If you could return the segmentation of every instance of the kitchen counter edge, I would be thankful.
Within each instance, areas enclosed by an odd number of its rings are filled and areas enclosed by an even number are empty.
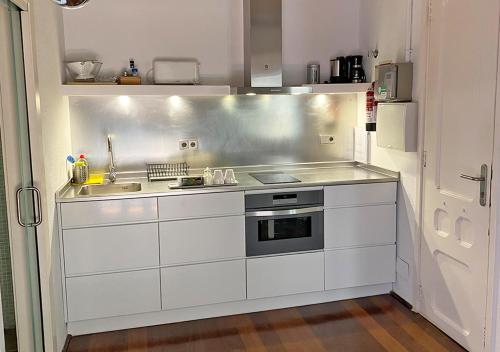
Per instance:
[[[99,196],[80,196],[68,195],[73,186],[69,181],[61,187],[56,193],[55,197],[56,203],[82,202],[112,200],[174,196],[210,193],[235,192],[256,191],[274,189],[291,189],[315,187],[323,187],[341,185],[368,184],[377,183],[398,182],[400,179],[400,173],[372,165],[363,164],[358,162],[353,162],[350,167],[363,169],[380,177],[376,178],[358,179],[348,179],[327,181],[323,180],[319,182],[307,182],[283,184],[269,184],[249,185],[241,184],[237,186],[227,186],[204,188],[182,189],[169,189],[168,182],[155,182],[156,185],[163,185],[168,189],[159,191],[155,191],[143,190],[138,192],[119,194],[114,194]],[[134,179],[135,182],[140,182],[144,184],[150,184],[146,178],[139,179]],[[346,163],[342,163],[339,167],[346,168]],[[279,171],[281,169],[274,169]],[[290,169],[285,170],[290,171]]]

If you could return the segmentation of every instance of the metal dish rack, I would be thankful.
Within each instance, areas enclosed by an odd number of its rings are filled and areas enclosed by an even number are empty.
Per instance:
[[[181,163],[147,163],[147,175],[149,181],[159,181],[174,180],[182,176],[188,176],[189,166],[186,162]]]

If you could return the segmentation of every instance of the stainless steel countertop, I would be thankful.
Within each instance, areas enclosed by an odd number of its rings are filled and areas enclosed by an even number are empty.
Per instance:
[[[318,163],[296,164],[273,166],[255,166],[233,167],[239,184],[235,186],[185,189],[169,189],[168,185],[174,181],[148,182],[145,172],[118,174],[117,183],[130,182],[141,182],[142,190],[138,192],[107,195],[101,196],[79,196],[78,193],[82,186],[75,186],[68,183],[62,186],[56,194],[56,202],[62,203],[67,202],[138,198],[222,192],[296,188],[352,184],[395,182],[399,181],[399,173],[384,169],[356,162],[333,162],[329,163]],[[282,171],[299,179],[302,183],[264,185],[248,174],[252,172]],[[190,176],[202,175],[202,169],[190,170]]]

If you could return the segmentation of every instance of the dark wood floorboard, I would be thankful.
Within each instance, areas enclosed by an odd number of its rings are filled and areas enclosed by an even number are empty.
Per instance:
[[[237,351],[266,352],[323,352],[327,351],[352,352],[384,352],[388,351],[417,352],[464,352],[461,347],[421,316],[412,312],[390,295],[379,296],[286,309],[150,327],[74,337],[71,338],[67,352],[214,352]]]

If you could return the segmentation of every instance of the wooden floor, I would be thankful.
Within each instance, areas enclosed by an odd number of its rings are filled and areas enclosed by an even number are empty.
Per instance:
[[[72,337],[67,352],[98,351],[114,352],[121,351],[166,351],[170,352],[185,351],[201,352],[248,351],[331,351],[352,352],[413,351],[424,352],[465,351],[421,316],[411,312],[391,296],[379,296],[367,298],[250,314],[204,320],[84,336]]]

